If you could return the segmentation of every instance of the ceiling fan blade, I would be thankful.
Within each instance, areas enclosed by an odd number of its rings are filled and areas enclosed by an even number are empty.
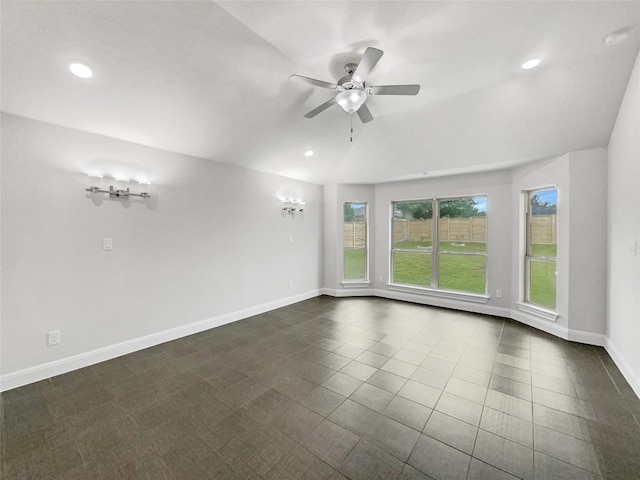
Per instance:
[[[368,47],[365,52],[360,61],[355,71],[352,76],[352,80],[360,82],[364,82],[365,80],[383,55],[383,51],[372,47]]]
[[[336,103],[335,97],[317,107],[306,114],[303,116],[306,118],[312,118],[330,107],[334,104]]]
[[[357,113],[362,123],[367,123],[373,120],[373,117],[370,111],[366,105],[367,104],[363,104],[357,111]]]
[[[371,86],[367,87],[367,93],[371,95],[417,95],[420,89],[420,85],[390,85],[386,86]]]
[[[324,81],[311,78],[302,76],[295,74],[294,74],[289,77],[290,79],[295,78],[301,79],[302,80],[312,85],[324,88],[333,89],[334,89],[338,86]]]

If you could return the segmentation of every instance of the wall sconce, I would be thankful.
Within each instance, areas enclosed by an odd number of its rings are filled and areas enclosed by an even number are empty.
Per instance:
[[[281,208],[283,214],[287,214],[294,215],[298,213],[302,214],[304,211],[305,201],[300,201],[286,200],[283,205],[282,210]]]
[[[107,190],[97,186],[91,186],[85,189],[85,191],[95,194],[102,193],[109,194],[110,198],[116,198],[127,199],[133,196],[144,198],[150,198],[150,194],[146,192],[135,193],[130,191],[129,187],[125,188],[117,188],[122,184],[128,182],[128,180],[122,179],[114,179],[117,187],[110,185]],[[103,176],[93,174],[88,176],[94,180],[102,180]]]

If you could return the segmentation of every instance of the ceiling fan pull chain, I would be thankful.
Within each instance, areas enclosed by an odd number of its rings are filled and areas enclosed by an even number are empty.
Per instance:
[[[350,117],[350,143],[352,143],[353,139],[353,114],[351,114]]]

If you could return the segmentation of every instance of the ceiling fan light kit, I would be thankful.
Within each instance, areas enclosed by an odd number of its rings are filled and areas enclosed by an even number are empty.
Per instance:
[[[380,50],[372,47],[368,47],[357,65],[353,63],[345,64],[346,75],[335,84],[294,74],[289,78],[298,78],[314,86],[333,90],[335,93],[334,97],[304,115],[307,118],[312,118],[337,103],[346,112],[350,114],[357,113],[362,123],[368,123],[374,119],[366,104],[368,97],[374,95],[417,95],[420,89],[420,85],[402,85],[370,86],[366,85],[366,79],[380,59],[384,53]]]
[[[354,89],[343,91],[337,94],[336,101],[347,113],[352,114],[359,110],[366,100],[367,96],[364,90],[359,90]]]

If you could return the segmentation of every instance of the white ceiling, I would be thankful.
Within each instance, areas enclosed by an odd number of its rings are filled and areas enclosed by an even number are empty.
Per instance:
[[[640,1],[471,2],[201,1],[28,2],[3,0],[1,5],[2,75],[2,111],[155,147],[318,183],[371,183],[433,175],[494,169],[581,149],[606,146],[640,45],[638,29],[625,43],[606,48],[604,38],[617,29],[640,24]],[[375,96],[366,101],[376,120],[364,125],[354,116],[354,143],[349,142],[350,117],[336,105],[311,120],[302,116],[331,97],[331,92],[287,78],[294,73],[335,83],[347,61],[357,61],[368,45],[385,51],[368,84],[420,83],[422,87],[418,97]],[[73,60],[83,60],[95,70],[93,80],[73,78],[66,66]],[[528,72],[520,69],[521,62],[532,57],[543,58],[541,66]],[[308,148],[317,152],[312,158],[302,156]]]

